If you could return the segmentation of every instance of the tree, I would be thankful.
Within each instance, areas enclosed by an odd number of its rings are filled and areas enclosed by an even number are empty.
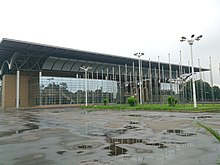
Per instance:
[[[198,101],[202,101],[202,96],[204,101],[212,101],[212,89],[214,93],[214,100],[220,100],[220,90],[218,86],[215,86],[211,87],[210,84],[204,81],[200,80],[196,80],[195,82],[196,92],[196,97]],[[186,99],[188,100],[192,100],[192,80],[191,80],[186,83]]]

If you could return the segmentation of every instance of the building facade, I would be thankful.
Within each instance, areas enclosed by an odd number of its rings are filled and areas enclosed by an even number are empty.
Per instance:
[[[191,74],[190,68],[186,66],[142,60],[139,64],[137,58],[129,58],[104,54],[77,50],[21,41],[8,39],[2,39],[0,46],[0,64],[1,68],[0,72],[1,78],[1,108],[26,108],[39,106],[64,105],[83,105],[86,101],[89,104],[102,104],[104,99],[107,99],[109,104],[113,104],[126,103],[128,96],[135,96],[140,102],[140,98],[143,103],[156,102],[163,102],[168,95],[175,94],[181,95],[182,88],[184,88],[184,83]],[[208,69],[194,68],[195,72],[204,71]],[[85,68],[89,67],[87,71],[81,67]]]

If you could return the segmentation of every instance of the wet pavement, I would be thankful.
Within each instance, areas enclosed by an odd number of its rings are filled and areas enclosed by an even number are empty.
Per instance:
[[[220,114],[216,113],[188,113],[166,112],[140,111],[87,111],[83,109],[75,108],[66,108],[64,109],[14,110],[6,111],[0,109],[0,164],[11,164],[22,165],[26,164],[37,165],[63,164],[80,165],[149,165],[184,165],[188,164],[199,165],[211,165],[220,160],[220,146],[219,142],[203,129],[198,127],[196,123],[199,121],[208,125],[220,132]]]

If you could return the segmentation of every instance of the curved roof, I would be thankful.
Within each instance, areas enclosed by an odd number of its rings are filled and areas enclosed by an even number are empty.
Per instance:
[[[16,40],[8,39],[4,38],[0,43],[0,59],[1,75],[7,72],[12,71],[20,70],[29,71],[51,71],[80,72],[84,72],[78,68],[83,65],[87,65],[93,66],[91,72],[99,72],[102,70],[109,70],[104,72],[110,72],[115,66],[115,73],[118,69],[118,66],[121,65],[121,73],[125,72],[126,68],[128,73],[132,71],[132,66],[138,67],[138,62],[136,58],[121,57],[119,56],[104,54],[73,49],[60,47],[41,44]],[[142,60],[142,65],[143,69],[149,68],[149,61],[145,60]],[[163,66],[164,70],[169,70],[169,63],[160,63],[161,67]],[[158,68],[158,62],[151,61],[151,68]],[[179,70],[179,65],[172,64],[172,70]],[[189,66],[182,66],[186,73],[189,73]],[[195,72],[199,72],[199,68],[195,67]],[[208,69],[202,68],[202,71],[208,71]],[[127,68],[124,67],[126,64]]]

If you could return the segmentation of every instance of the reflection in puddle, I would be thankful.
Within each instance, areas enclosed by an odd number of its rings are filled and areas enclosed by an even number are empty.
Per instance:
[[[140,122],[134,121],[130,121],[130,124],[140,124]]]
[[[127,116],[134,117],[142,117],[142,115],[136,114],[131,114]]]
[[[142,143],[143,142],[142,139],[130,138],[113,138],[109,137],[108,139],[107,137],[107,142],[112,143],[129,144]]]
[[[157,142],[149,142],[144,144],[147,144],[145,145],[158,146],[158,148],[163,149],[168,147],[165,145],[165,144]]]
[[[139,127],[131,126],[126,126],[123,128],[128,129],[137,129]]]
[[[197,135],[194,133],[179,133],[176,135],[187,137]]]
[[[88,145],[83,144],[82,145],[78,145],[77,148],[82,149],[90,149],[95,147],[91,144],[86,144]]]
[[[127,149],[124,148],[116,145],[117,144],[111,144],[110,146],[103,148],[111,151],[109,151],[109,156],[115,156],[123,154],[126,154],[127,153]]]
[[[167,133],[174,133],[179,136],[189,137],[190,136],[197,135],[194,133],[183,132],[183,130],[173,129],[170,130],[167,130]]]

